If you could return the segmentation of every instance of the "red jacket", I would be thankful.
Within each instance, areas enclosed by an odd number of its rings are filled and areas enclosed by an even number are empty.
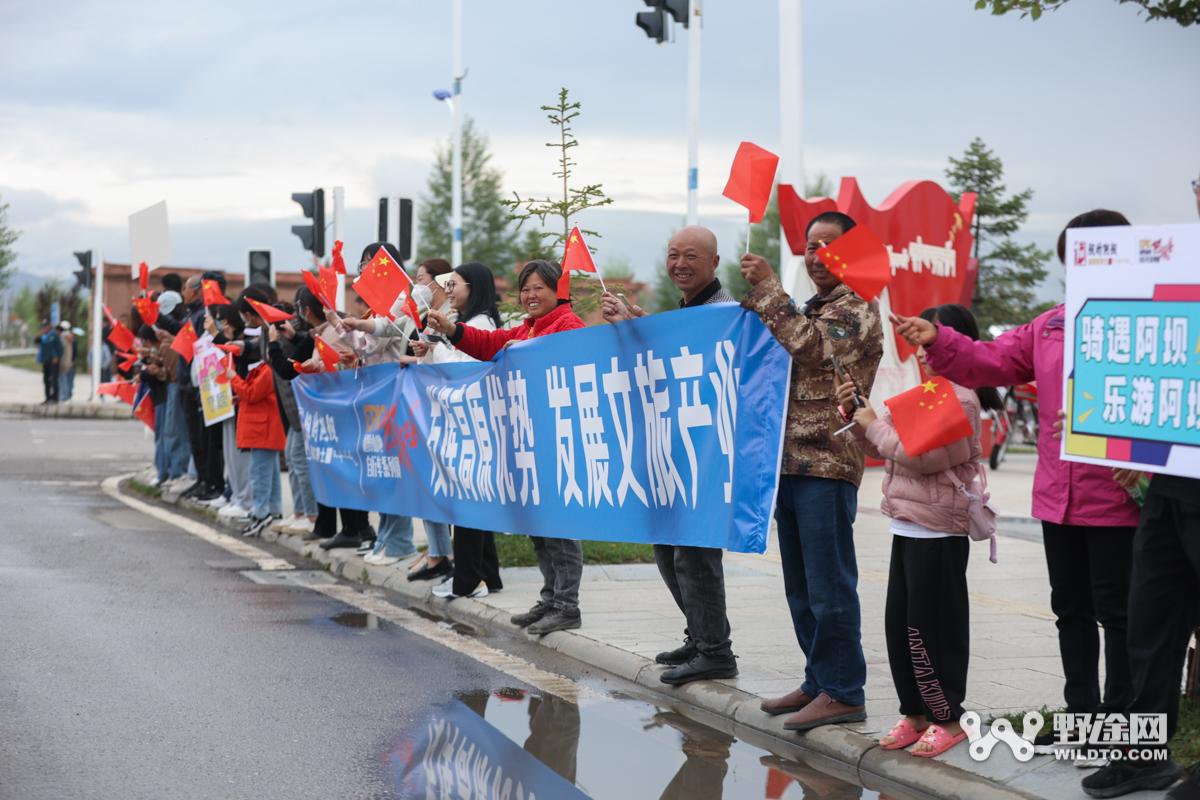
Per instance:
[[[277,403],[271,367],[266,363],[261,363],[243,379],[239,376],[233,377],[230,382],[233,391],[240,400],[236,428],[236,444],[239,449],[260,449],[281,451],[285,449],[286,439]]]
[[[454,343],[457,348],[473,358],[483,361],[491,360],[509,341],[521,341],[541,336],[585,327],[584,322],[573,311],[569,304],[563,304],[537,320],[526,318],[522,324],[512,329],[503,329],[488,331],[463,325],[458,328],[462,333],[461,339]]]

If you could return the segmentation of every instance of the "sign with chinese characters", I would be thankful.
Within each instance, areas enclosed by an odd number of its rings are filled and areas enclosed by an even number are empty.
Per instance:
[[[1067,418],[1062,452],[1064,459],[1200,478],[1200,225],[1185,225],[1070,229],[1067,233],[1067,291],[1064,381]]]
[[[230,383],[219,383],[215,380],[225,369],[221,359],[227,354],[212,345],[212,338],[206,335],[197,343],[193,360],[194,377],[200,390],[200,396],[205,425],[210,426],[234,416],[233,396]],[[185,369],[186,363],[181,360],[180,367]]]
[[[732,304],[719,304],[547,336],[512,346],[489,362],[406,367],[388,363],[354,371],[299,376],[294,382],[316,496],[325,505],[388,512],[486,530],[561,538],[702,546],[764,553],[775,499],[791,360],[755,315]]]

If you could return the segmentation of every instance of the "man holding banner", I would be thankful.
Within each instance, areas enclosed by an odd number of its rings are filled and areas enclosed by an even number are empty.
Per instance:
[[[659,677],[662,682],[675,685],[703,679],[733,678],[737,675],[736,659],[732,653],[726,601],[721,549],[682,545],[654,544],[655,558],[661,575],[686,620],[685,641],[682,647],[658,654],[656,662],[671,667]],[[679,303],[680,309],[735,301],[715,275],[719,260],[715,234],[700,226],[687,226],[676,232],[668,242],[667,273],[683,296]],[[646,315],[639,307],[632,310],[607,291],[602,297],[604,318],[611,323]]]
[[[762,709],[772,715],[799,712],[785,720],[784,729],[800,731],[827,724],[865,720],[865,662],[862,650],[853,529],[864,456],[845,435],[835,434],[843,424],[836,410],[834,356],[859,389],[869,395],[883,351],[883,332],[877,303],[866,302],[824,264],[816,252],[856,226],[853,218],[838,212],[825,212],[808,224],[805,265],[819,293],[801,307],[791,299],[767,260],[747,253],[741,260],[741,272],[753,287],[741,305],[755,312],[792,358],[789,405],[776,515],[786,592],[796,635],[807,660],[803,686],[784,697],[763,702]]]

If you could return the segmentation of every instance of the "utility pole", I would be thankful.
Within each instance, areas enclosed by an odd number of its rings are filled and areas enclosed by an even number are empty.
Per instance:
[[[103,310],[104,300],[104,261],[102,251],[95,247],[92,251],[95,272],[92,284],[93,288],[92,305],[92,323],[91,350],[92,354],[91,375],[91,401],[97,397],[98,388],[101,382],[103,337],[102,333],[104,316]]]
[[[452,54],[453,102],[452,106],[454,127],[452,153],[452,266],[456,267],[463,263],[462,174],[462,115],[461,84],[464,77],[462,61],[462,0],[453,0],[453,35]]]
[[[802,0],[779,0],[780,128],[781,139],[779,173],[779,184],[791,184],[801,198],[805,196],[805,182],[803,160],[803,93],[801,15]],[[803,257],[792,255],[782,225],[779,232],[781,247],[781,278],[784,289],[794,296],[809,297],[813,292],[797,292],[797,281],[809,284],[806,272],[802,269]]]
[[[702,0],[691,0],[691,6],[687,28],[689,37],[688,88],[688,182],[687,225],[698,225],[698,165],[700,106],[701,33],[702,25]]]

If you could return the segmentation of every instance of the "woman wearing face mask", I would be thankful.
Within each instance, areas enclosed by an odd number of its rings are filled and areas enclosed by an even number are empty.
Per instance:
[[[431,309],[453,320],[458,318],[443,288],[435,281],[437,277],[451,272],[451,264],[444,259],[433,258],[422,261],[413,280],[412,294],[423,322],[427,324],[427,316]],[[341,321],[346,329],[358,331],[380,337],[395,337],[410,341],[418,339],[419,332],[413,322],[406,314],[396,312],[394,321],[382,316],[375,316],[369,319],[348,319]],[[410,357],[401,360],[411,363],[417,359]]]
[[[218,509],[218,517],[234,519],[244,524],[249,522],[253,501],[249,453],[237,447],[237,416],[241,409],[236,397],[234,404],[235,415],[221,422],[222,448],[229,493],[227,498],[223,495],[206,504]],[[242,375],[246,375],[246,367],[256,359],[252,357],[248,359],[244,345],[245,333],[244,319],[234,305],[210,305],[209,312],[203,318],[205,330],[212,336],[214,344],[242,346],[242,352],[230,358],[231,363]]]
[[[463,596],[480,597],[500,590],[503,586],[499,573],[499,562],[494,539],[496,533],[456,525],[454,531],[454,577],[432,590],[435,596],[450,598]],[[478,262],[469,262],[436,277],[436,282],[445,292],[452,307],[466,326],[482,331],[492,331],[500,327],[500,315],[497,307],[494,278],[490,269]],[[412,343],[414,351],[424,364],[470,361],[477,360],[443,343],[431,347],[420,339]],[[409,580],[418,580],[432,577],[444,561],[430,556],[426,565],[410,573]]]
[[[508,330],[487,331],[452,322],[440,312],[429,312],[429,326],[448,337],[451,343],[468,356],[481,360],[489,360],[502,349],[516,343],[537,337],[584,327],[584,322],[571,310],[570,301],[557,299],[557,284],[563,272],[558,264],[536,259],[524,264],[518,282],[521,305],[528,315],[520,325]],[[539,602],[527,613],[512,616],[512,624],[527,628],[535,635],[580,627],[581,617],[578,605],[579,586],[582,574],[582,548],[579,540],[531,536],[544,582]]]

